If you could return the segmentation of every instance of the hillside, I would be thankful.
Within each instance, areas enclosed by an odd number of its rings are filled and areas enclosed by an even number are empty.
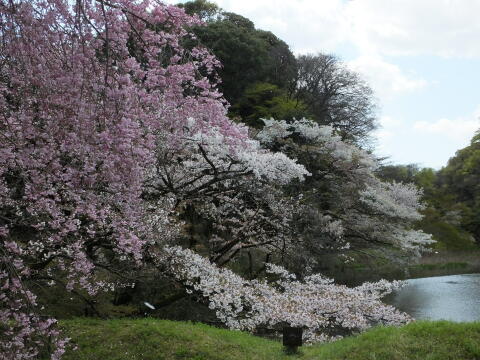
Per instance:
[[[439,359],[443,360],[480,359],[480,323],[427,322],[423,321],[410,324],[401,328],[385,327],[378,327],[358,336],[348,338],[329,344],[302,347],[300,355],[290,356],[283,354],[281,343],[253,336],[246,333],[220,329],[201,324],[148,319],[130,320],[111,320],[76,319],[61,322],[63,327],[74,343],[78,345],[78,350],[69,352],[64,359],[87,360],[123,360],[140,359],[144,360],[177,359],[215,360],[242,359],[287,359],[362,360]]]

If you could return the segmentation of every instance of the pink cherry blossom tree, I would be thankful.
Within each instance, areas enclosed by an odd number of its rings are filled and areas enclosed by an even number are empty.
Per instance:
[[[142,198],[144,179],[155,164],[157,146],[178,147],[189,118],[194,116],[196,120],[194,132],[202,133],[215,126],[230,144],[240,144],[248,138],[245,129],[234,124],[225,116],[225,107],[213,83],[207,80],[219,63],[204,49],[199,47],[184,48],[183,43],[193,37],[184,29],[199,22],[178,8],[153,1],[108,0],[32,0],[0,0],[0,103],[2,120],[0,126],[0,318],[2,329],[0,352],[18,359],[34,358],[49,338],[53,339],[53,358],[60,356],[64,344],[52,326],[54,322],[35,315],[35,295],[28,290],[28,283],[35,281],[55,281],[56,274],[63,274],[68,289],[82,288],[92,294],[109,285],[95,280],[95,268],[112,269],[112,258],[117,268],[140,266],[149,234],[163,225],[162,233],[167,236],[170,230],[165,221],[146,222],[148,207]],[[157,209],[161,216],[169,212],[166,208]]]
[[[29,283],[34,282],[60,282],[64,279],[68,290],[82,289],[92,294],[114,285],[96,280],[96,269],[106,269],[123,279],[122,270],[142,266],[149,248],[175,236],[176,229],[168,219],[178,200],[178,193],[187,194],[200,191],[208,184],[228,183],[231,176],[247,176],[284,183],[294,177],[301,178],[308,172],[282,154],[273,154],[261,149],[258,143],[249,139],[247,129],[227,119],[225,104],[215,86],[215,68],[220,64],[202,47],[185,45],[196,41],[186,28],[199,23],[198,19],[186,15],[183,10],[154,1],[114,0],[1,0],[0,5],[0,103],[2,120],[0,126],[0,315],[2,329],[0,351],[16,359],[34,358],[42,351],[49,351],[55,359],[63,353],[65,344],[54,327],[55,320],[40,317]],[[176,158],[162,164],[165,155],[186,152],[191,159],[171,183]],[[170,189],[157,198],[155,183],[163,174],[168,180],[161,185]]]

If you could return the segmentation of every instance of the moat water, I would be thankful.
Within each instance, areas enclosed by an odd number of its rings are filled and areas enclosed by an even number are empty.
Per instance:
[[[441,319],[461,322],[480,321],[480,274],[464,274],[462,275],[455,275],[412,279],[406,280],[407,285],[401,289],[385,298],[384,301],[411,315],[416,319],[441,320]]]

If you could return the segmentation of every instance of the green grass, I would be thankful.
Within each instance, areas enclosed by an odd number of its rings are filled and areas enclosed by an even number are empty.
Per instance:
[[[129,320],[122,319],[108,320],[77,319],[62,321],[62,325],[73,342],[78,346],[78,350],[69,352],[65,358],[69,360],[109,360],[132,359],[151,360],[174,359],[216,360],[233,359],[269,359],[282,358],[282,348],[280,344],[237,331],[229,331],[202,324],[149,319]]]
[[[360,360],[368,359],[375,360],[401,360],[406,359],[411,360],[415,359],[430,360],[445,360],[480,359],[480,323],[427,322],[421,321],[400,328],[386,327],[375,328],[357,337],[352,337],[324,346],[312,347],[306,354],[306,359],[337,359]]]
[[[470,265],[466,262],[448,262],[450,263],[426,264],[419,264],[410,266],[409,268],[411,271],[432,270],[455,270],[464,269],[468,267]]]
[[[249,359],[289,359],[356,360],[421,360],[445,360],[480,359],[480,323],[425,322],[421,321],[400,328],[388,327],[378,327],[360,335],[348,338],[329,344],[302,347],[299,355],[285,356],[280,342],[268,340],[237,331],[224,330],[201,324],[150,319],[128,320],[124,319],[108,320],[77,319],[61,321],[62,327],[79,349],[67,352],[65,360],[121,360],[140,359],[144,360],[181,359],[208,360]]]

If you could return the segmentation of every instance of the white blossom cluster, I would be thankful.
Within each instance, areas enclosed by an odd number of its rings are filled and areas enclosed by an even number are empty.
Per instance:
[[[157,150],[157,164],[149,170],[145,184],[145,191],[149,206],[148,219],[153,232],[163,236],[163,231],[173,235],[171,230],[167,231],[166,220],[174,221],[167,215],[175,213],[179,214],[193,208],[198,217],[209,224],[212,230],[207,242],[207,247],[212,258],[218,263],[227,262],[242,249],[254,247],[284,248],[294,238],[289,225],[296,210],[296,200],[284,195],[279,187],[295,180],[302,181],[308,174],[304,167],[280,152],[274,153],[262,148],[260,143],[252,139],[239,143],[230,140],[219,127],[213,126],[199,130],[198,121],[193,118],[189,118],[183,132],[183,141],[173,148],[166,146],[164,141],[160,141]],[[168,204],[172,204],[167,211],[163,208]],[[179,226],[178,222],[169,225]]]
[[[393,237],[398,243],[396,245],[411,252],[419,257],[421,255],[421,251],[429,251],[425,247],[435,242],[432,238],[432,235],[424,232],[420,230],[414,230],[396,229]]]
[[[382,182],[376,179],[377,181],[367,184],[364,190],[360,192],[360,200],[374,210],[389,216],[394,217],[409,219],[413,221],[419,220],[423,217],[419,212],[422,208],[419,202],[422,193],[412,184],[396,183],[398,182],[388,183]]]
[[[277,279],[269,283],[264,280],[246,280],[227,269],[218,267],[199,255],[189,250],[178,247],[166,247],[160,261],[168,266],[173,276],[187,286],[188,291],[201,294],[207,300],[211,309],[215,310],[218,318],[230,328],[251,331],[260,326],[274,327],[286,324],[305,328],[305,340],[310,342],[325,341],[334,338],[335,330],[342,328],[351,331],[359,331],[379,323],[391,325],[397,325],[411,322],[411,317],[380,301],[382,297],[401,286],[402,282],[389,282],[384,280],[374,283],[366,283],[354,288],[334,284],[332,280],[318,274],[307,277],[301,281],[280,266],[268,265],[266,272]]]
[[[182,222],[178,218],[175,209],[176,198],[170,194],[162,197],[161,199],[144,203],[146,207],[144,221],[146,223],[149,230],[150,238],[149,244],[171,244],[177,239],[181,231]]]
[[[284,120],[266,119],[262,119],[265,124],[264,128],[257,134],[256,138],[263,144],[268,146],[276,141],[284,139],[293,134],[301,137],[310,143],[321,144],[321,148],[319,150],[323,153],[329,153],[336,160],[335,164],[339,165],[341,161],[346,162],[357,161],[362,168],[367,168],[372,171],[378,166],[372,157],[362,149],[354,145],[344,141],[335,132],[331,126],[323,126],[304,118],[300,120],[295,120],[289,123]]]
[[[404,250],[417,254],[425,250],[428,245],[434,242],[429,234],[413,230],[413,223],[422,218],[421,211],[423,207],[421,200],[422,192],[412,184],[394,183],[383,182],[375,176],[375,171],[379,165],[377,160],[369,153],[355,145],[344,140],[329,126],[323,126],[306,119],[289,122],[282,120],[264,119],[265,126],[257,135],[257,139],[266,146],[280,151],[306,165],[311,177],[307,180],[319,185],[326,193],[317,190],[311,186],[302,192],[309,197],[314,205],[328,210],[310,211],[312,232],[319,241],[314,247],[323,249],[335,247],[340,250],[347,248],[352,241],[392,244]]]
[[[208,154],[212,162],[220,168],[230,165],[234,162],[236,168],[240,168],[250,172],[257,178],[284,185],[294,179],[302,180],[309,174],[304,167],[282,153],[274,153],[262,148],[261,144],[256,140],[250,139],[239,145],[233,143],[228,146],[228,138],[222,132],[220,128],[213,126],[206,132],[198,132],[191,135],[190,139],[191,141],[187,143],[191,151],[197,151],[196,146],[201,145]],[[192,161],[191,166],[201,166],[202,159],[197,155]],[[194,119],[190,119],[191,126],[195,129],[195,123]],[[204,166],[212,165],[203,163]]]
[[[246,165],[256,178],[261,179],[267,179],[275,183],[282,185],[288,184],[290,182],[294,179],[303,180],[304,176],[309,175],[303,166],[298,164],[281,152],[275,153],[255,150],[257,151],[246,151],[239,154],[239,160]]]
[[[272,118],[270,119],[261,119],[265,125],[263,129],[257,134],[256,138],[261,142],[267,145],[296,133],[311,141],[328,140],[332,135],[334,129],[330,126],[321,126],[311,121],[304,118],[300,120],[295,120],[290,123],[283,120],[276,120]]]
[[[217,263],[227,262],[241,250],[255,247],[274,252],[291,245],[296,239],[295,234],[292,230],[291,223],[298,206],[297,202],[282,196],[279,190],[266,184],[258,184],[254,187],[249,187],[247,183],[234,193],[217,195],[214,199],[203,204],[198,204],[202,217],[209,222],[214,235],[209,238],[210,254]]]

